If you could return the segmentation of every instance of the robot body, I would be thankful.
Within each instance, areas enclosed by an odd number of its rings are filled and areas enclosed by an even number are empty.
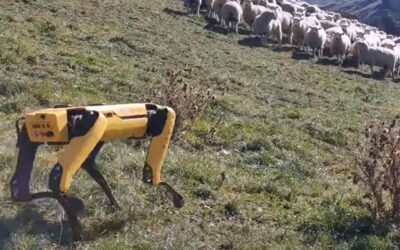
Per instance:
[[[11,182],[11,196],[13,200],[26,202],[36,198],[50,197],[58,200],[68,214],[73,231],[79,231],[79,226],[75,225],[77,221],[76,215],[69,208],[68,202],[65,198],[71,184],[74,174],[81,168],[85,169],[89,174],[103,189],[115,209],[119,207],[110,190],[106,181],[95,166],[95,159],[103,144],[109,140],[121,138],[129,138],[136,139],[148,136],[152,137],[143,172],[143,181],[149,184],[165,186],[172,195],[175,207],[183,207],[183,198],[166,183],[161,181],[161,170],[173,131],[175,120],[175,113],[171,108],[152,104],[122,104],[118,105],[98,105],[82,107],[58,107],[40,110],[26,115],[22,126],[17,122],[18,141],[16,146],[19,148],[17,168]],[[63,150],[59,153],[57,162],[50,174],[49,181],[49,188],[53,191],[34,194],[30,194],[29,185],[34,160],[38,148],[41,144],[64,145]],[[75,238],[79,240],[79,232],[75,232]]]

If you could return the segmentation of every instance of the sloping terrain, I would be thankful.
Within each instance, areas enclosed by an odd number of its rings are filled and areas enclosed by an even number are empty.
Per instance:
[[[182,139],[173,141],[163,171],[164,179],[182,193],[186,200],[186,206],[177,211],[160,191],[141,184],[141,175],[148,142],[135,143],[125,140],[107,143],[99,156],[98,164],[123,209],[112,215],[106,204],[106,198],[99,188],[82,170],[74,180],[69,194],[82,198],[88,211],[81,217],[87,240],[76,245],[79,249],[245,249],[364,248],[381,249],[396,244],[400,232],[373,220],[362,200],[363,192],[351,183],[351,172],[354,167],[358,141],[366,124],[373,120],[387,118],[399,113],[399,83],[369,78],[368,73],[354,69],[314,63],[308,60],[294,59],[291,52],[256,46],[259,40],[249,35],[243,25],[240,35],[223,35],[218,28],[211,29],[203,17],[187,16],[179,2],[172,0],[139,1],[135,0],[99,1],[24,0],[0,2],[0,243],[2,249],[35,249],[70,248],[71,234],[66,223],[61,224],[60,209],[54,201],[42,200],[29,205],[9,203],[9,181],[14,170],[14,120],[26,112],[60,103],[82,104],[143,102],[152,99],[153,89],[164,83],[168,71],[184,69],[184,81],[192,85],[210,84],[213,89],[220,90],[213,104],[196,119],[191,129],[179,135]],[[31,187],[36,191],[46,189],[47,176],[55,162],[56,151],[51,148],[42,148],[38,154]]]
[[[388,0],[384,1],[380,0],[308,0],[308,2],[319,5],[323,8],[328,10],[332,10],[343,14],[346,16],[350,16],[355,17],[361,21],[370,25],[378,27],[388,32],[396,35],[400,35],[400,2],[398,1]]]

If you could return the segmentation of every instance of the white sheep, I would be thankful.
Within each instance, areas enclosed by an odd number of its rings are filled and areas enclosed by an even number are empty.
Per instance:
[[[278,16],[277,14],[278,19],[281,23],[282,34],[286,35],[286,36],[288,39],[290,44],[292,44],[292,24],[293,16],[291,13],[284,11],[280,12],[278,12]]]
[[[239,3],[235,1],[227,1],[222,7],[220,12],[221,18],[224,22],[227,28],[227,33],[229,33],[231,29],[234,29],[236,34],[238,33],[238,26],[242,17],[242,9]]]
[[[330,51],[332,55],[336,55],[338,61],[341,66],[343,62],[343,57],[344,55],[347,59],[347,56],[350,51],[351,43],[350,39],[347,34],[346,35],[343,31],[342,33],[335,33],[331,42],[330,49]]]
[[[399,59],[396,53],[392,50],[387,48],[379,47],[372,47],[368,45],[365,41],[359,41],[356,45],[358,52],[358,60],[359,64],[365,64],[370,66],[371,70],[371,74],[373,74],[373,66],[377,66],[382,67],[390,71],[392,75],[392,80],[396,76],[394,75],[395,69]]]
[[[355,42],[359,36],[359,32],[363,32],[361,33],[365,32],[362,30],[360,31],[360,29],[348,20],[346,18],[346,22],[342,22],[340,25],[343,29],[344,31],[349,37],[351,41],[351,42]],[[340,21],[344,21],[344,18],[343,20]]]
[[[220,12],[223,5],[229,1],[237,1],[235,2],[240,3],[240,1],[238,0],[215,0],[213,4],[213,5],[212,9],[216,16],[217,16],[217,20],[220,21],[221,21],[221,14]]]
[[[252,28],[255,17],[265,11],[268,10],[266,7],[259,5],[257,5],[253,4],[252,0],[245,0],[243,4],[243,18],[246,23]]]
[[[344,32],[342,28],[340,27],[332,27],[330,28],[325,30],[326,34],[327,34],[327,38],[324,47],[324,49],[328,50],[330,53],[330,47],[335,34],[340,34]]]
[[[294,44],[300,47],[303,47],[304,43],[304,37],[306,30],[307,32],[308,27],[306,23],[302,22],[302,19],[299,17],[294,17],[292,21],[292,44]]]
[[[200,15],[200,9],[202,2],[202,0],[184,0],[184,6],[187,8],[188,12],[196,12],[197,15]]]
[[[323,48],[326,41],[326,33],[324,29],[320,26],[318,26],[314,25],[309,28],[305,34],[304,41],[305,44],[313,50],[313,54],[315,57],[315,52],[317,52],[317,57],[320,58],[322,57]]]
[[[301,50],[304,45],[304,41],[305,35],[310,26],[320,26],[320,22],[314,17],[301,17],[303,18],[298,17],[294,17],[292,20],[292,36],[293,44],[294,44],[300,47]]]
[[[280,44],[281,44],[282,38],[282,31],[281,24],[277,17],[275,12],[270,10],[267,10],[259,15],[255,18],[253,26],[253,30],[257,35],[261,36],[261,41],[263,45],[267,45],[267,40],[271,35],[275,36],[275,37],[279,43]]]

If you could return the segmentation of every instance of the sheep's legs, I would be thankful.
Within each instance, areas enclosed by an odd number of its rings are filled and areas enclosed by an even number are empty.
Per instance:
[[[374,72],[373,69],[373,65],[370,65],[371,73],[372,76]]]
[[[227,33],[228,35],[231,31],[231,22],[230,21],[226,23],[225,24],[227,28]]]
[[[266,36],[262,35],[261,38],[261,40],[262,46],[266,46],[267,44],[267,40]]]

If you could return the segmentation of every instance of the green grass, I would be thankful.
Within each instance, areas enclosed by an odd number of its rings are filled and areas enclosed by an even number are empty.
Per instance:
[[[152,89],[162,83],[169,70],[185,69],[185,80],[193,84],[211,83],[214,89],[228,89],[194,123],[192,129],[181,135],[187,142],[173,141],[163,171],[164,179],[182,193],[186,201],[186,206],[179,210],[174,209],[161,191],[141,184],[141,174],[148,142],[137,145],[124,140],[107,143],[98,159],[99,167],[109,182],[123,210],[113,215],[105,205],[107,200],[97,185],[81,170],[73,181],[70,193],[84,200],[87,210],[82,220],[88,240],[77,245],[83,249],[199,249],[301,249],[308,248],[363,249],[390,248],[399,242],[399,230],[373,220],[362,201],[362,191],[352,184],[349,175],[354,165],[358,141],[366,124],[375,119],[382,119],[397,114],[400,89],[396,83],[376,80],[345,72],[338,67],[317,65],[307,60],[293,60],[291,52],[276,52],[272,49],[241,45],[248,35],[225,35],[205,29],[206,22],[203,17],[175,15],[173,11],[183,11],[181,3],[171,0],[133,1],[58,1],[33,0],[29,1],[7,1],[0,3],[0,183],[0,247],[8,249],[35,249],[70,248],[70,235],[68,224],[60,222],[60,209],[55,202],[46,200],[25,205],[16,205],[9,202],[9,181],[14,170],[13,164],[15,140],[13,121],[27,112],[59,103],[75,104],[143,102],[151,98]],[[38,154],[32,185],[35,191],[46,189],[47,176],[55,161],[56,151],[45,149]],[[204,137],[215,125],[215,135],[210,141]],[[226,180],[220,186],[223,172]]]

